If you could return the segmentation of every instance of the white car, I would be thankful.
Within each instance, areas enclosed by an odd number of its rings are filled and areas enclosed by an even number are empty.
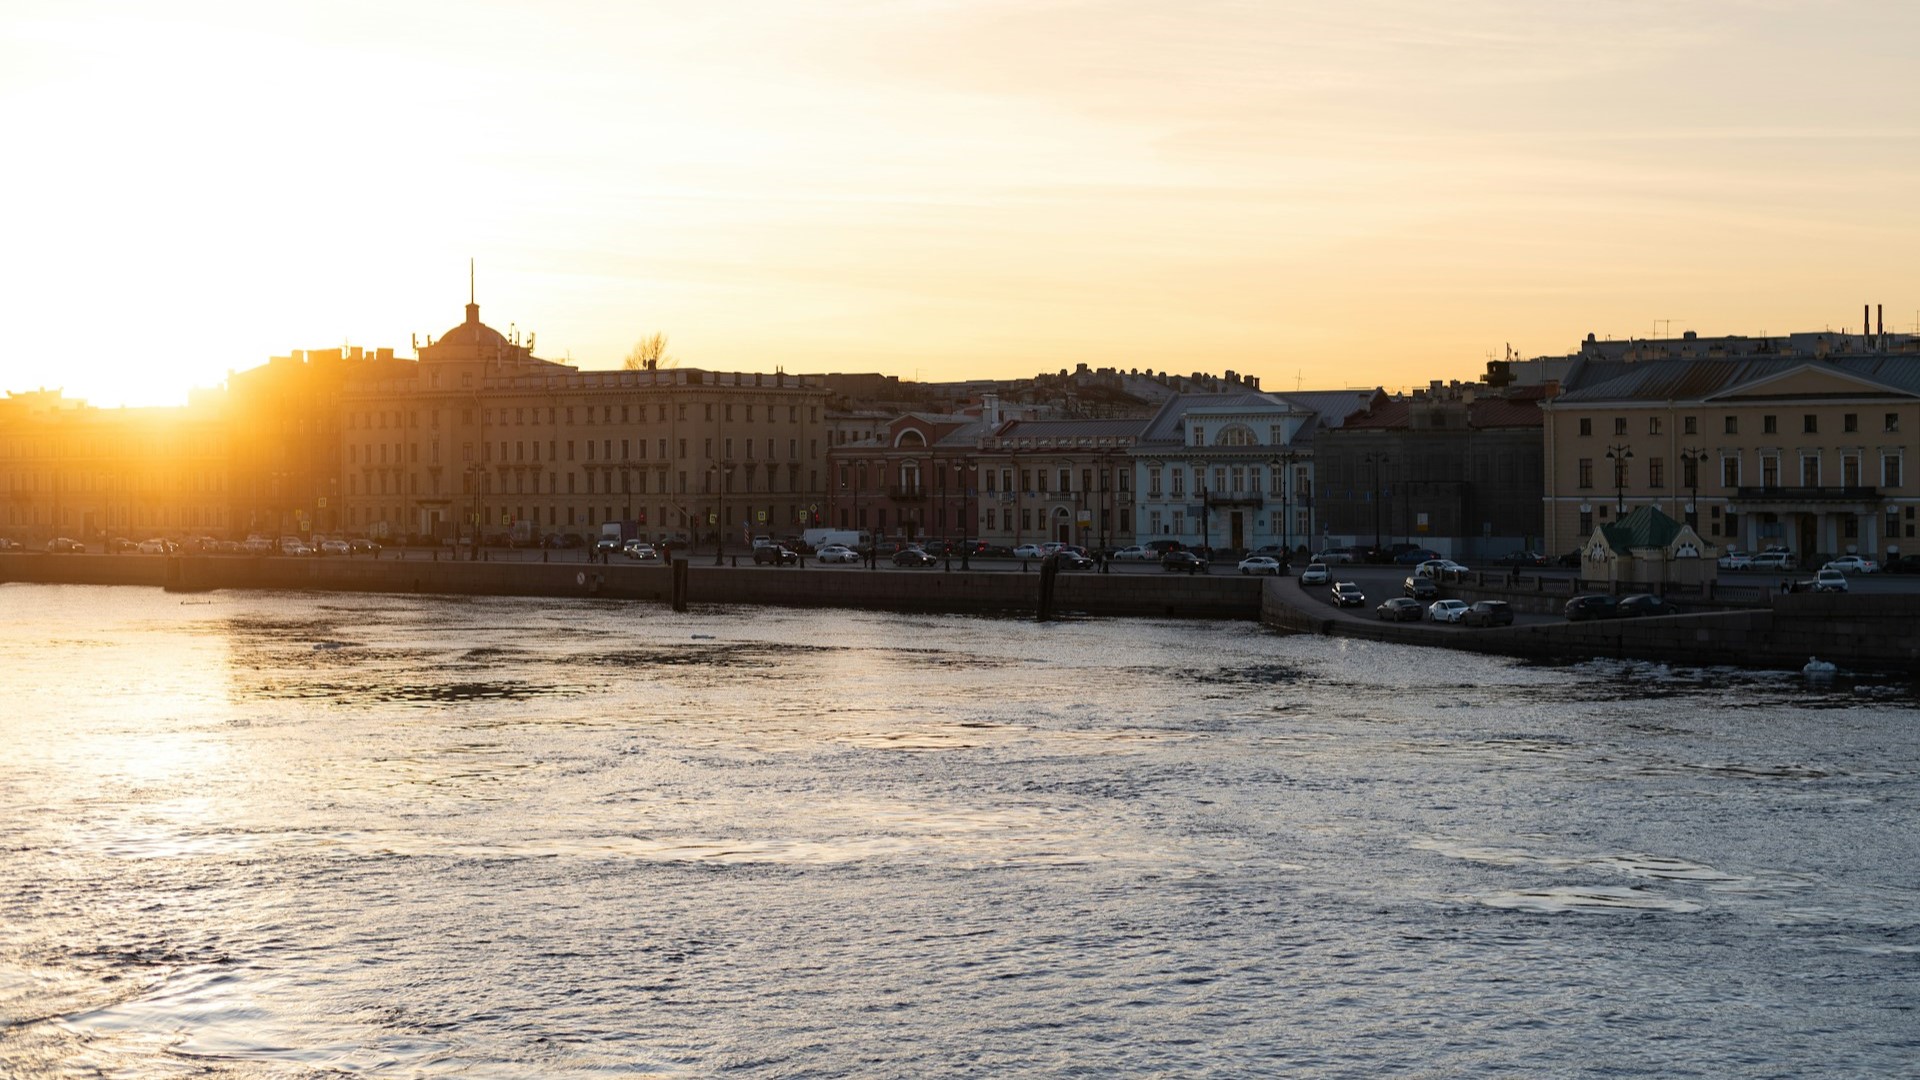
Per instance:
[[[1816,592],[1849,592],[1849,585],[1845,575],[1838,570],[1830,568],[1821,568],[1812,583],[1812,589]]]
[[[816,561],[823,563],[855,563],[859,561],[859,555],[853,550],[847,546],[835,544],[827,544],[816,551]]]
[[[1459,623],[1470,608],[1465,601],[1454,599],[1435,601],[1427,610],[1427,620],[1438,623]]]
[[[1329,564],[1337,563],[1344,564],[1349,564],[1353,562],[1352,552],[1341,549],[1331,549],[1312,556],[1312,561]]]
[[[1436,580],[1442,580],[1449,574],[1459,574],[1468,572],[1468,567],[1448,559],[1432,559],[1421,563],[1415,570],[1415,575],[1426,577]]]
[[[1045,553],[1040,546],[1032,544],[1023,544],[1013,549],[1013,557],[1020,559],[1038,559],[1044,557]]]
[[[1797,568],[1797,564],[1793,556],[1787,552],[1764,552],[1753,557],[1750,562],[1750,568],[1758,570],[1768,570],[1791,571]]]
[[[1136,545],[1118,549],[1111,558],[1116,561],[1158,561],[1159,555],[1151,549],[1140,545]]]
[[[1747,553],[1734,549],[1728,549],[1718,560],[1719,569],[1730,570],[1746,570],[1752,568],[1752,557]]]
[[[168,553],[167,541],[155,538],[139,542],[136,551],[141,554],[158,554],[163,555]]]
[[[1241,561],[1238,565],[1239,572],[1245,575],[1258,574],[1276,576],[1281,574],[1281,566],[1277,559],[1267,556],[1251,556]]]
[[[1330,572],[1326,563],[1314,562],[1309,564],[1300,576],[1299,581],[1302,586],[1313,585],[1325,585],[1330,583]]]
[[[339,539],[329,539],[322,542],[319,547],[319,554],[326,556],[343,556],[352,553],[348,541]]]
[[[1851,555],[1838,558],[1826,563],[1824,569],[1836,570],[1844,574],[1858,573],[1865,574],[1870,574],[1878,572],[1880,568],[1876,561],[1855,555]]]

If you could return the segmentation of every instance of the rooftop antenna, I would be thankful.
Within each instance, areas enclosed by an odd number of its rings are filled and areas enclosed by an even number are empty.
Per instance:
[[[1303,371],[1297,368],[1296,373],[1296,393],[1301,391],[1303,384]]]
[[[1670,330],[1672,319],[1657,319],[1653,320],[1655,330],[1654,334],[1655,338],[1663,338],[1670,337]],[[1664,325],[1665,331],[1661,331]]]
[[[475,260],[470,256],[470,291],[469,304],[475,303]]]

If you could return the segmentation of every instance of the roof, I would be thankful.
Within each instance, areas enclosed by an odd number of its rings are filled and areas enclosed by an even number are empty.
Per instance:
[[[1920,395],[1920,359],[1910,355],[1870,355],[1818,358],[1802,356],[1765,358],[1651,360],[1637,362],[1580,360],[1568,374],[1567,391],[1554,401],[1556,405],[1622,401],[1697,401],[1800,370],[1826,370],[1844,377],[1881,384],[1893,391]]]
[[[1669,545],[1685,526],[1653,506],[1641,506],[1614,523],[1601,526],[1600,530],[1610,547],[1616,552],[1623,553],[1635,548],[1663,548]]]

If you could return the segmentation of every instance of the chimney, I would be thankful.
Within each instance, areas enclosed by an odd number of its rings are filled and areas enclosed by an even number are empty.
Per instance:
[[[1871,335],[1871,305],[1863,304],[1862,332],[1861,336],[1864,343]]]
[[[1884,304],[1876,304],[1876,337],[1884,337]]]

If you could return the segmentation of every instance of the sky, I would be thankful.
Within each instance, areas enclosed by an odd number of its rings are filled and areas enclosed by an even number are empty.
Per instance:
[[[616,367],[637,339],[662,331],[681,365],[742,371],[879,371],[913,379],[1025,376],[1079,365],[1257,374],[1269,390],[1398,387],[1479,376],[1489,358],[1572,352],[1581,339],[1858,329],[1862,304],[1885,304],[1888,330],[1920,325],[1920,63],[1920,6],[1911,3],[1695,2],[933,2],[274,2],[2,0],[0,11],[0,294],[0,390],[60,389],[98,405],[166,404],[293,349],[393,347],[400,355],[462,321],[471,258],[483,320],[536,337],[536,354],[591,369]]]

